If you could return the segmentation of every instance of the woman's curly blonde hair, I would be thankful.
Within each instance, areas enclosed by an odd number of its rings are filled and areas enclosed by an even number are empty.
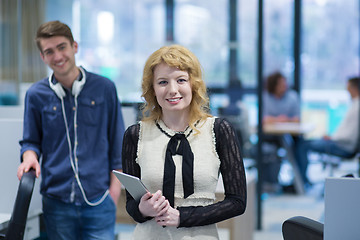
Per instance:
[[[162,116],[162,110],[156,99],[154,88],[154,70],[157,65],[164,63],[171,67],[175,67],[183,71],[188,72],[189,76],[190,84],[192,91],[192,100],[190,104],[190,113],[189,126],[197,132],[198,132],[195,126],[196,122],[201,121],[210,116],[209,111],[209,100],[205,83],[202,78],[202,72],[200,63],[195,55],[185,47],[178,45],[171,45],[162,47],[153,53],[147,60],[143,70],[142,89],[142,96],[145,100],[142,110],[143,116],[143,121],[155,120],[156,121],[160,120]]]

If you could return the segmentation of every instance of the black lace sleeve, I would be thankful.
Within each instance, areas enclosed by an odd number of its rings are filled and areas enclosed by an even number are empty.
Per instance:
[[[245,172],[243,161],[238,140],[234,130],[230,123],[224,119],[216,118],[214,128],[216,140],[216,149],[221,162],[220,169],[222,175],[225,193],[225,198],[221,201],[207,206],[181,207],[177,208],[180,212],[180,223],[179,227],[189,227],[206,225],[215,223],[243,214],[246,207],[246,196],[247,196]]]
[[[137,149],[138,145],[139,135],[140,124],[136,124],[131,126],[125,131],[123,140],[122,153],[122,160],[123,172],[140,178],[140,166],[135,162],[137,155]],[[140,212],[138,207],[139,201],[134,200],[130,194],[126,190],[126,209],[129,215],[136,221],[141,223],[146,221],[150,218],[144,218]]]

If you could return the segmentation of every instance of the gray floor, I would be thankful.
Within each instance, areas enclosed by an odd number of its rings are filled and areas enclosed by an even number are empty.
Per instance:
[[[323,212],[324,208],[323,199],[315,196],[305,196],[283,195],[277,196],[271,196],[263,201],[263,218],[262,225],[263,227],[261,231],[256,231],[254,235],[254,240],[276,240],[282,239],[282,235],[281,231],[282,223],[287,219],[294,216],[304,216],[320,221],[323,219]]]

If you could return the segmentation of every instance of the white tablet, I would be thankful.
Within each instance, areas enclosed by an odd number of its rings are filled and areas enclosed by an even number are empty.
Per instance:
[[[137,177],[124,173],[114,170],[112,171],[119,180],[124,186],[126,189],[131,195],[135,200],[140,200],[140,199],[144,194],[148,192],[147,188],[145,186],[138,177]]]

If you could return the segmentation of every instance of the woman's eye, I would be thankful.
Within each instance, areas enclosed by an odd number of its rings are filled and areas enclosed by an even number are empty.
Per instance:
[[[164,85],[168,82],[164,80],[160,81],[157,83],[160,85]]]
[[[187,82],[187,80],[182,78],[177,80],[179,81],[177,82],[184,83],[182,82]]]

